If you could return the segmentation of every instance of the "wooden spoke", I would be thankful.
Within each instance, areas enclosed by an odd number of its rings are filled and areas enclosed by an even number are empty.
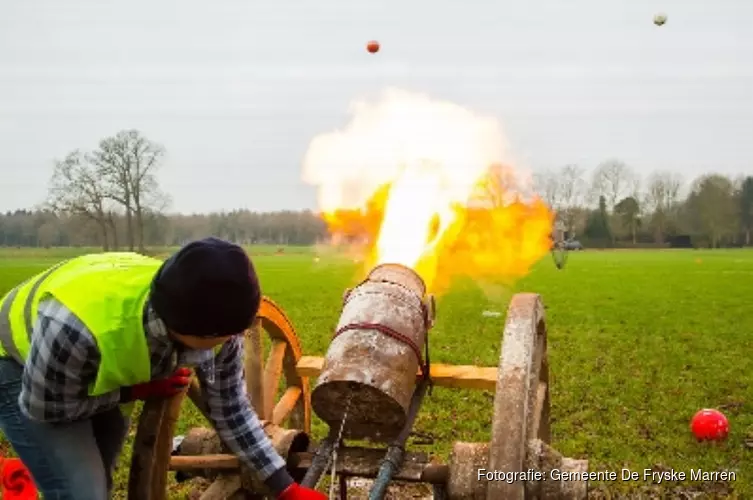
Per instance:
[[[308,377],[300,375],[296,370],[296,366],[302,355],[300,344],[291,322],[277,305],[265,297],[262,302],[256,319],[246,332],[244,339],[244,368],[249,399],[259,419],[281,426],[286,422],[288,428],[300,430],[310,435],[311,408]],[[195,377],[186,392],[169,400],[148,402],[142,410],[134,443],[127,498],[131,500],[165,500],[167,496],[167,475],[170,467],[173,436],[183,400],[186,394],[204,416],[208,418],[209,413],[202,397],[202,389]],[[201,498],[207,500],[215,498],[240,498],[243,494],[243,487],[237,474],[221,474],[219,469],[213,482]],[[262,362],[268,349],[266,364]]]
[[[134,440],[128,487],[128,498],[134,500],[138,498],[151,498],[151,487],[154,468],[155,456],[153,452],[156,443],[157,433],[161,426],[162,418],[167,405],[163,401],[145,402],[138,423],[136,435]],[[155,497],[159,500],[165,497]]]
[[[302,394],[301,388],[293,386],[287,389],[280,400],[275,406],[271,418],[271,422],[276,425],[280,425],[285,419],[289,417],[299,400]]]
[[[159,500],[166,498],[167,478],[169,467],[169,458],[172,451],[172,440],[174,431],[179,415],[182,402],[185,396],[184,392],[169,399],[149,401],[145,403],[141,413],[133,446],[132,461],[128,487],[128,499],[134,499],[141,498]]]
[[[260,320],[256,319],[247,332],[244,345],[245,357],[245,372],[247,388],[247,392],[254,410],[259,414],[263,411],[264,406],[264,391],[263,387],[264,375],[262,369],[262,360],[263,354],[261,324]]]
[[[263,386],[264,400],[262,418],[266,420],[271,420],[273,410],[275,406],[275,401],[282,374],[285,354],[287,347],[287,342],[276,340],[272,343],[264,374]]]

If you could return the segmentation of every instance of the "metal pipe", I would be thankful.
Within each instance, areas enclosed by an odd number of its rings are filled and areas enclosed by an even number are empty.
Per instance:
[[[382,463],[377,476],[369,493],[369,500],[381,500],[385,497],[387,489],[395,472],[398,468],[403,459],[404,451],[400,446],[394,445],[390,445],[384,460]]]
[[[433,500],[447,500],[448,497],[447,494],[446,484],[432,484]]]
[[[347,476],[341,474],[339,477],[339,488],[340,500],[347,500]]]
[[[336,441],[335,437],[330,435],[322,441],[317,449],[312,461],[311,465],[308,469],[301,483],[302,486],[309,488],[314,488],[321,476],[325,471],[328,465],[330,457]]]
[[[412,397],[405,425],[396,439],[389,447],[370,492],[369,496],[369,500],[383,500],[386,494],[387,489],[394,475],[402,466],[405,454],[405,444],[409,436],[418,413],[419,408],[429,385],[429,379],[422,379]]]

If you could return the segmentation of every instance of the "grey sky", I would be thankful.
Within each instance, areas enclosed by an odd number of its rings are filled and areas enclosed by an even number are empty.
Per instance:
[[[532,168],[551,168],[575,161],[588,169],[608,157],[619,157],[644,175],[656,169],[673,169],[689,178],[702,172],[753,173],[753,3],[749,0],[562,0],[502,2],[487,0],[263,1],[67,0],[63,1],[1,0],[0,5],[0,210],[29,207],[44,199],[52,161],[77,148],[92,149],[100,138],[126,128],[137,128],[166,147],[169,155],[160,177],[163,188],[173,196],[172,210],[185,212],[242,208],[258,210],[314,208],[315,191],[301,182],[301,160],[312,137],[346,125],[349,102],[389,86],[424,92],[499,117],[515,155]],[[380,39],[383,51],[376,55],[365,53],[365,42]],[[655,12],[667,12],[668,23],[660,29],[651,23]]]

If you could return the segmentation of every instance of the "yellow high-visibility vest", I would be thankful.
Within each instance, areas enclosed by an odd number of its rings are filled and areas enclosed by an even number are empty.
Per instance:
[[[163,261],[134,253],[120,252],[85,255],[62,262],[31,278],[9,291],[0,301],[0,356],[11,356],[23,365],[29,353],[31,337],[39,303],[49,297],[57,299],[79,318],[94,335],[101,358],[96,379],[89,389],[89,394],[95,396],[150,380],[150,355],[143,323],[143,312],[153,278]]]

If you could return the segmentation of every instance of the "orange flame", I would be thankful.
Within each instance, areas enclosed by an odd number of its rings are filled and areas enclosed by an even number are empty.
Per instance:
[[[312,142],[304,160],[304,179],[318,186],[320,209],[332,235],[366,243],[370,255],[365,264],[369,267],[386,262],[403,264],[416,270],[433,293],[445,291],[456,277],[464,276],[478,279],[509,280],[524,276],[538,260],[550,250],[553,214],[539,197],[527,195],[528,178],[508,166],[501,127],[495,119],[477,115],[457,105],[397,90],[388,90],[377,104],[355,103],[353,120],[345,130],[318,136]]]

